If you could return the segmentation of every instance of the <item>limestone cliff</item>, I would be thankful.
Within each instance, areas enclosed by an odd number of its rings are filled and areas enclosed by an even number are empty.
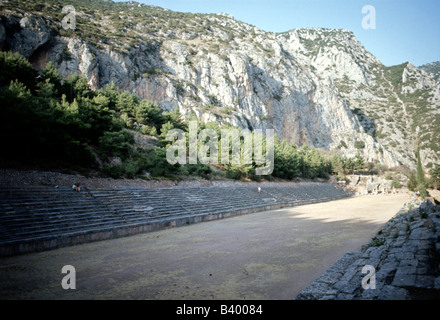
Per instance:
[[[432,75],[408,63],[388,68],[362,46],[350,30],[298,29],[278,34],[263,31],[251,25],[238,21],[228,14],[199,14],[179,13],[134,2],[114,3],[107,1],[74,1],[76,22],[76,30],[64,30],[61,25],[63,3],[59,1],[36,1],[32,4],[10,0],[3,3],[0,27],[0,48],[17,51],[29,59],[37,68],[42,68],[52,60],[65,78],[74,71],[86,76],[92,88],[99,88],[113,82],[122,89],[137,93],[140,97],[155,101],[164,109],[171,110],[177,108],[185,115],[194,114],[204,121],[228,122],[243,128],[273,128],[280,137],[328,150],[337,149],[348,156],[360,153],[369,161],[377,161],[391,167],[403,165],[415,168],[415,148],[420,145],[424,165],[428,167],[435,163],[440,163],[438,134],[440,126],[440,85]]]

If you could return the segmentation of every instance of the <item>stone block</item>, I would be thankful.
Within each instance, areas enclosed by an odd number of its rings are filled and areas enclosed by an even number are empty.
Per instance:
[[[381,292],[382,291],[378,288],[374,289],[372,289],[364,290],[361,295],[360,298],[363,300],[376,300]]]
[[[415,221],[410,224],[410,230],[411,232],[415,229],[419,228],[425,225],[425,221],[423,220],[418,220],[420,221]]]
[[[406,289],[393,286],[387,285],[381,291],[378,297],[379,300],[408,300],[410,297],[409,293]]]
[[[336,296],[338,293],[338,291],[334,289],[331,289],[329,290],[324,294],[329,295]]]
[[[435,277],[434,284],[434,289],[436,290],[440,290],[440,276],[436,278]]]
[[[392,284],[392,286],[401,287],[413,287],[415,284],[416,279],[416,275],[414,274],[396,273],[396,275],[394,277]]]
[[[361,280],[355,282],[351,281],[339,281],[336,283],[335,284],[333,288],[337,290],[342,293],[351,294],[352,294],[358,289],[361,287]]]
[[[432,289],[434,286],[435,281],[435,277],[434,276],[424,275],[417,275],[416,278],[415,285],[413,285],[417,288],[421,288]]]
[[[347,268],[346,269],[344,273],[341,277],[340,279],[341,281],[350,282],[356,275],[356,274],[360,273],[361,268],[360,268],[356,266],[351,266]]]
[[[344,293],[340,293],[336,296],[336,300],[354,300],[355,296],[354,294]]]
[[[324,296],[325,294],[329,289],[328,285],[324,284],[325,283],[317,282],[315,281],[301,292],[295,299],[298,300],[317,300]]]
[[[411,260],[415,259],[414,253],[412,253],[416,250],[406,251],[402,250],[398,252],[395,255],[398,260]]]
[[[416,268],[418,265],[418,261],[415,259],[404,259],[406,260],[401,260],[399,264],[398,271],[399,273],[399,270],[404,270],[404,268],[411,268],[410,271],[406,272],[407,273],[414,273]]]
[[[337,270],[330,269],[317,278],[316,281],[331,285],[335,284],[340,278],[343,274],[343,270],[342,272],[335,271]]]
[[[410,235],[409,238],[411,240],[429,240],[434,239],[434,234],[430,228],[421,227],[423,228],[418,228],[413,230]]]
[[[429,268],[424,266],[422,267],[418,266],[416,270],[416,274],[419,275],[425,275],[429,273]]]

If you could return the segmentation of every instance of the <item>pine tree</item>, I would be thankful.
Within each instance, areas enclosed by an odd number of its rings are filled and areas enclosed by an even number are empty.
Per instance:
[[[9,51],[0,52],[0,87],[7,86],[13,81],[17,80],[25,85],[29,89],[33,90],[34,88],[37,73],[32,67],[28,60],[19,54]]]
[[[417,153],[417,191],[419,192],[422,199],[425,199],[427,195],[426,185],[424,173],[421,162],[420,151],[418,148]]]
[[[425,178],[424,173],[421,162],[420,152],[421,151],[417,150],[417,181],[418,185],[425,185]]]
[[[413,171],[410,175],[409,179],[407,183],[407,188],[411,191],[415,191],[417,187],[417,180],[416,176],[414,172]]]
[[[430,172],[431,176],[431,184],[433,188],[439,189],[440,187],[440,165],[437,165],[433,168],[432,168]]]
[[[62,87],[61,83],[62,83],[60,74],[55,66],[52,61],[49,61],[43,71],[43,76],[42,74],[43,79],[48,81],[54,85],[55,89],[59,91]]]

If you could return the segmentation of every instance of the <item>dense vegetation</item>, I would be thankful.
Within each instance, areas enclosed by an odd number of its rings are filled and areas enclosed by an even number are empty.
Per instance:
[[[202,164],[170,165],[166,159],[166,148],[171,142],[166,140],[166,133],[174,127],[188,132],[188,120],[196,120],[195,115],[184,120],[178,111],[165,112],[152,102],[140,99],[137,95],[118,90],[112,82],[100,90],[91,90],[86,79],[76,74],[62,80],[53,63],[49,63],[41,73],[34,70],[28,61],[17,53],[7,52],[0,52],[0,131],[3,152],[1,158],[3,166],[18,164],[36,168],[74,170],[85,172],[93,171],[105,176],[133,178],[137,176],[144,177],[148,171],[153,177],[199,176],[204,178],[214,175],[236,179],[244,178],[258,180],[262,178],[255,175],[256,164],[246,165],[217,165],[218,170],[213,166]],[[268,179],[275,177],[289,179],[297,177],[310,178],[328,178],[330,174],[344,174],[365,169],[363,157],[346,158],[336,154],[331,157],[320,150],[303,146],[299,147],[292,143],[275,138],[274,157],[274,171]],[[225,125],[221,126],[217,123],[198,123],[198,130],[209,128],[214,130],[220,135],[221,129],[232,127]],[[135,136],[152,140],[154,145],[144,145],[136,141]]]
[[[440,189],[440,165],[437,165],[429,170],[430,178],[428,179],[425,178],[425,174],[421,163],[420,150],[416,151],[417,164],[416,171],[410,173],[407,185],[407,187],[410,191],[417,192],[424,200],[428,195],[427,188],[436,189]]]
[[[37,78],[34,69],[29,75],[6,76],[0,75],[4,90],[2,99],[13,99],[5,95],[22,95],[22,117],[8,122],[1,135],[9,138],[9,150],[19,149],[2,158],[32,162],[40,158],[39,165],[64,167],[73,165],[82,168],[93,168],[103,174],[130,177],[149,172],[155,176],[192,174],[206,176],[214,174],[223,174],[233,178],[259,178],[254,175],[255,165],[220,166],[221,173],[208,166],[168,166],[164,158],[166,144],[164,137],[169,128],[178,127],[187,130],[187,119],[183,119],[176,113],[165,113],[152,102],[140,100],[137,96],[127,92],[122,92],[112,84],[97,91],[91,91],[86,80],[74,74],[69,79],[61,80],[51,66],[45,72],[53,75]],[[230,48],[238,48],[240,41],[244,39],[267,58],[274,54],[273,48],[262,46],[258,36],[275,37],[274,33],[264,33],[250,25],[214,14],[197,14],[176,12],[133,2],[71,0],[67,3],[61,0],[43,1],[10,0],[2,4],[2,8],[19,16],[31,13],[50,22],[51,34],[72,37],[80,37],[89,44],[92,55],[106,49],[122,52],[135,63],[132,81],[142,77],[166,76],[172,81],[179,96],[191,96],[194,102],[188,103],[225,118],[232,114],[233,108],[221,106],[217,97],[212,94],[209,104],[200,104],[199,88],[190,82],[174,78],[157,62],[144,64],[134,58],[137,46],[154,56],[159,49],[162,53],[173,54],[164,43],[173,38],[189,52],[185,64],[191,65],[199,59],[193,40],[199,41],[198,51],[206,53],[214,53],[226,61]],[[434,137],[440,135],[440,119],[430,106],[430,94],[429,90],[403,91],[402,74],[409,64],[405,63],[397,66],[387,67],[373,64],[370,70],[376,80],[371,88],[371,93],[382,98],[380,102],[364,101],[349,101],[365,132],[381,144],[377,152],[391,151],[409,155],[410,159],[415,160],[413,150],[405,145],[413,139],[419,141],[420,149],[440,150],[440,143]],[[275,147],[275,167],[272,176],[290,179],[296,177],[316,178],[336,174],[342,176],[350,172],[365,170],[362,160],[343,158],[338,155],[332,156],[306,146],[299,147],[291,143],[278,141]],[[327,48],[337,47],[341,52],[350,49],[339,42],[340,30],[300,30],[299,35],[305,49],[304,55],[315,55]],[[67,4],[76,7],[76,31],[62,29],[60,23],[65,14],[61,9]],[[356,82],[345,77],[334,81],[340,92],[347,94],[356,88]],[[152,149],[136,142],[139,135],[156,137],[157,149]],[[364,141],[355,141],[355,147],[361,152],[365,145]],[[14,125],[27,126],[25,130],[6,129]],[[6,108],[5,113],[17,116],[19,111]],[[25,123],[35,121],[45,123],[44,127]],[[279,101],[283,95],[274,92],[273,98]],[[416,79],[409,75],[407,84],[411,85]],[[360,56],[358,62],[362,64],[368,57]],[[50,86],[54,85],[54,91],[44,93]],[[431,169],[436,164],[428,163],[425,169]],[[28,107],[30,100],[39,107]],[[62,59],[70,58],[67,49]],[[9,81],[21,78],[14,86]],[[26,68],[10,73],[30,71]],[[199,124],[199,131],[207,125]],[[234,104],[240,105],[238,97]],[[283,36],[291,37],[287,31]],[[254,57],[248,57],[251,63]]]

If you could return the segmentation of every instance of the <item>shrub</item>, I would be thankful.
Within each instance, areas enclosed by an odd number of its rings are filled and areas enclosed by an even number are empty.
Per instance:
[[[106,164],[101,171],[102,175],[105,176],[109,177],[114,178],[114,179],[119,178],[123,175],[124,171],[122,165],[114,165]]]
[[[233,165],[226,165],[226,177],[232,179],[238,180],[241,179],[242,175],[242,173],[239,166]]]
[[[401,189],[402,187],[401,183],[399,181],[393,180],[391,184],[391,188]]]
[[[210,167],[209,165],[199,164],[188,164],[184,166],[183,165],[181,172],[182,173],[186,175],[195,176],[206,178],[208,178],[210,173],[212,172]]]
[[[424,200],[427,196],[427,192],[425,184],[419,184],[417,187],[416,191],[418,191],[420,195],[420,197]]]
[[[120,157],[122,159],[127,159],[131,150],[131,146],[134,142],[134,138],[132,134],[126,131],[123,130],[115,132],[105,132],[99,139],[99,150],[102,155],[107,157],[114,156]]]
[[[413,191],[413,192],[416,191],[417,185],[417,180],[416,176],[414,172],[412,172],[409,177],[409,179],[407,183],[407,186],[408,190]]]
[[[430,170],[431,177],[430,182],[431,189],[432,188],[440,189],[440,165],[436,165],[435,167]]]
[[[417,183],[420,185],[425,185],[425,179],[424,172],[422,167],[420,153],[418,149],[416,156],[417,156]]]
[[[68,150],[66,153],[66,158],[71,162],[82,167],[96,167],[97,163],[96,158],[91,147],[85,143],[71,142],[68,146]]]
[[[37,73],[32,67],[30,63],[22,56],[20,54],[9,51],[4,52],[0,52],[0,87],[9,85],[11,81],[17,80],[22,83],[31,90],[34,86]]]
[[[354,147],[357,149],[364,149],[365,147],[365,142],[361,141],[355,141]]]
[[[180,164],[177,163],[173,165],[169,164],[166,158],[166,148],[155,147],[149,155],[150,160],[147,167],[150,171],[151,175],[156,177],[161,176],[168,176],[172,175],[177,174],[180,168]]]

